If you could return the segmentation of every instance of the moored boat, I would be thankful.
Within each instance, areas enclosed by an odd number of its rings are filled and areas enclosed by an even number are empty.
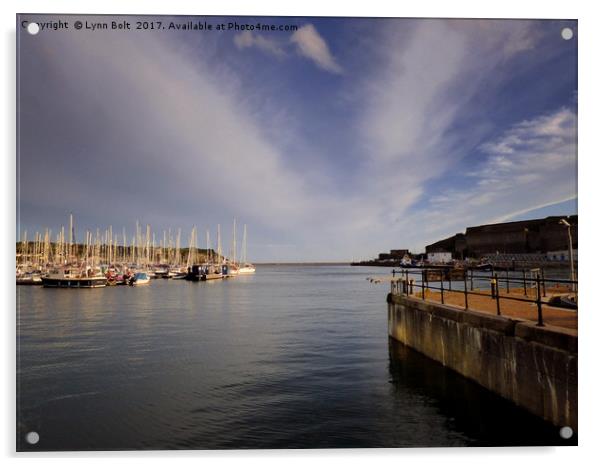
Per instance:
[[[247,261],[247,232],[246,225],[244,225],[243,238],[242,255],[241,259],[242,259],[240,266],[239,264],[238,273],[240,275],[249,274],[253,274],[256,270],[254,265],[248,262]]]
[[[136,272],[130,279],[128,284],[131,286],[135,286],[149,284],[151,279],[147,272]]]
[[[27,272],[28,273],[18,273],[16,276],[16,285],[42,285],[42,278],[40,274]]]
[[[220,266],[213,264],[204,264],[201,269],[201,273],[200,278],[201,281],[206,281],[220,279],[224,278],[224,275]]]
[[[161,265],[156,267],[155,267],[153,271],[155,280],[156,279],[163,278],[165,279],[170,278],[169,275],[169,268],[170,267]]]
[[[42,283],[44,287],[51,288],[94,288],[105,287],[107,284],[107,279],[100,270],[87,266],[83,268],[64,266],[66,267],[51,269],[48,274],[42,277]]]
[[[187,271],[186,268],[178,267],[172,267],[168,272],[167,276],[163,278],[176,279],[185,279],[187,275]]]
[[[256,272],[255,266],[253,264],[247,263],[246,263],[238,269],[238,274],[241,275],[248,274],[252,274]]]

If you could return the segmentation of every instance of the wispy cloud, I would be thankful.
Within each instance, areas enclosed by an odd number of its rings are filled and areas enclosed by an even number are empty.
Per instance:
[[[498,137],[481,145],[482,159],[471,171],[467,172],[460,188],[452,188],[430,198],[427,207],[411,216],[412,221],[436,225],[451,234],[456,231],[462,231],[468,226],[483,223],[503,222],[530,211],[557,204],[577,198],[577,177],[576,114],[567,108],[560,109],[514,124]]]
[[[249,31],[244,31],[235,35],[233,40],[237,48],[242,49],[255,47],[265,52],[280,58],[286,56],[286,52],[279,42],[275,40],[266,38],[266,37],[260,34]]]
[[[305,57],[313,61],[321,69],[337,74],[343,74],[343,69],[337,62],[331,52],[326,42],[320,35],[313,25],[307,24],[296,31],[291,35],[291,40],[297,47],[298,52]]]

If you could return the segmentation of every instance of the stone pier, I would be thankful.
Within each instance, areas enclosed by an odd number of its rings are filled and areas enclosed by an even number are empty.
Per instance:
[[[576,330],[550,326],[538,327],[535,322],[478,312],[422,300],[414,297],[388,294],[388,331],[390,337],[422,353],[557,426],[569,426],[577,432],[577,383],[578,339]]]

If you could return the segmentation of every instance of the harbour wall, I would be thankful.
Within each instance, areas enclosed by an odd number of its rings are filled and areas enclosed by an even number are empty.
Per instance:
[[[422,353],[557,426],[569,426],[577,432],[577,385],[578,339],[576,331],[557,327],[538,327],[535,322],[526,321],[461,309],[405,296],[388,294],[388,331],[390,337]]]

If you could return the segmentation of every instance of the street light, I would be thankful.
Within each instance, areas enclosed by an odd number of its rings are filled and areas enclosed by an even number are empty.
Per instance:
[[[574,283],[571,283],[571,290],[575,292],[575,287],[574,280],[575,282],[574,263],[572,245],[571,226],[569,222],[565,219],[560,219],[559,224],[567,227],[568,241],[568,248],[570,265],[571,277],[571,281]]]

